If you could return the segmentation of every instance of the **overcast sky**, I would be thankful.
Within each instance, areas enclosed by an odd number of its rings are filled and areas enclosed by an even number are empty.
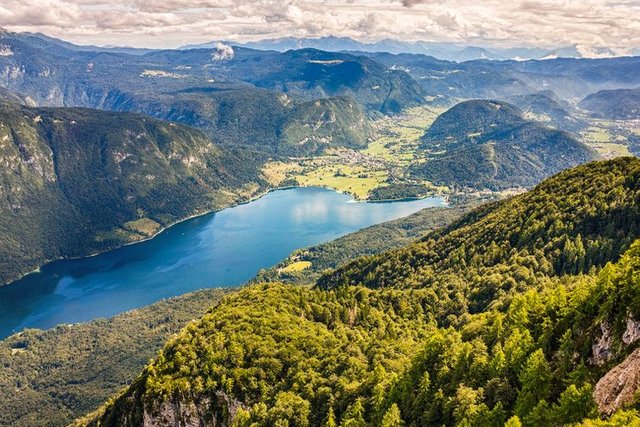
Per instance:
[[[303,0],[130,0],[0,0],[0,26],[10,30],[40,32],[82,44],[121,45],[155,47],[176,47],[184,44],[216,40],[244,41],[285,36],[310,37],[331,35],[346,36],[368,41],[390,37],[405,40],[450,41],[476,45],[557,47],[577,44],[585,53],[597,46],[610,47],[617,53],[625,53],[627,49],[640,47],[640,0],[561,0],[547,1],[525,0]]]

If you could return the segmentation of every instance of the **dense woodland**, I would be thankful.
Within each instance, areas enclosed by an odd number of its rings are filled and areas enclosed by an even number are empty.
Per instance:
[[[102,425],[138,424],[152,405],[177,397],[185,403],[194,400],[206,422],[229,420],[228,401],[245,404],[233,414],[233,425],[384,425],[504,425],[557,425],[597,417],[596,405],[592,397],[594,383],[607,369],[594,367],[589,362],[590,345],[602,321],[610,321],[615,331],[615,362],[630,352],[622,346],[621,334],[628,315],[637,316],[638,287],[633,277],[639,273],[640,245],[635,245],[617,264],[607,267],[598,277],[588,276],[546,282],[512,299],[504,308],[464,317],[455,328],[438,328],[433,320],[433,298],[428,290],[372,290],[361,287],[346,287],[330,291],[311,290],[276,284],[253,286],[229,298],[169,342],[161,354],[127,392],[128,398],[118,398],[101,418]],[[638,417],[634,411],[616,417]],[[611,425],[626,425],[625,420]]]
[[[0,285],[10,281],[53,259],[84,256],[148,237],[163,227],[194,214],[222,208],[247,199],[267,188],[258,171],[265,157],[252,151],[235,149],[221,149],[201,132],[184,126],[130,113],[118,113],[86,109],[32,108],[0,101],[0,238]],[[141,228],[136,221],[141,219],[152,226]]]
[[[638,236],[640,160],[627,158],[584,165],[547,180],[531,192],[497,204],[480,207],[445,229],[428,234],[420,243],[353,262],[335,273],[324,276],[315,289],[274,283],[251,286],[228,298],[172,339],[130,388],[87,421],[92,425],[135,425],[144,419],[158,423],[219,422],[235,426],[264,425],[292,426],[509,425],[541,426],[576,423],[624,426],[638,421],[637,401],[627,395],[625,411],[616,413],[607,423],[601,422],[593,392],[597,380],[634,350],[638,342],[628,340],[628,320],[640,317],[640,243],[632,243]],[[594,353],[594,344],[602,342],[604,330],[609,330],[605,355]],[[598,245],[597,255],[589,250]]]
[[[115,393],[133,380],[172,334],[176,333],[190,321],[200,317],[231,290],[210,289],[181,296],[128,312],[107,320],[102,319],[71,327],[63,326],[44,331],[29,330],[0,341],[0,356],[4,361],[0,375],[0,411],[4,414],[3,421],[14,427],[29,427],[46,424],[43,419],[55,424],[65,425],[76,418],[94,410]],[[255,281],[285,281],[289,283],[306,284],[320,276],[322,272],[360,255],[373,254],[405,245],[435,228],[446,226],[461,215],[463,208],[428,208],[408,217],[366,228],[331,242],[304,249],[294,254],[280,265],[260,273]],[[300,272],[280,273],[279,268],[301,256],[314,262],[310,269]]]
[[[422,241],[404,248],[377,256],[361,258],[324,276],[318,283],[322,287],[362,284],[369,287],[430,288],[438,292],[443,317],[463,307],[473,312],[483,310],[498,296],[527,289],[539,276],[557,276],[587,273],[615,259],[640,235],[640,160],[628,157],[605,162],[595,162],[565,171],[543,182],[528,193],[506,200],[483,206],[448,227],[425,236]]]
[[[545,178],[565,169],[598,158],[597,153],[567,132],[550,128],[546,123],[525,119],[521,110],[509,103],[489,100],[471,100],[457,104],[439,116],[421,138],[421,148],[431,153],[429,161],[412,165],[410,169],[413,175],[439,184],[456,188],[465,187],[496,190],[515,187],[531,187]],[[525,107],[534,107],[520,98]]]
[[[121,314],[111,319],[100,319],[83,324],[63,325],[47,330],[29,329],[0,341],[0,425],[16,427],[67,425],[75,419],[93,410],[132,381],[163,345],[170,336],[180,331],[188,322],[205,314],[208,308],[218,303],[230,290],[210,289],[184,295]]]

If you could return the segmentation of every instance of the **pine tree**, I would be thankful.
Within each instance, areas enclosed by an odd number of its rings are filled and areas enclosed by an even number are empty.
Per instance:
[[[381,427],[400,427],[404,425],[402,420],[400,411],[397,405],[394,403],[386,412],[382,420]]]
[[[547,398],[549,393],[551,378],[551,370],[542,350],[539,349],[530,355],[526,363],[519,376],[519,380],[521,385],[521,389],[516,402],[516,414],[521,417],[525,416],[537,405],[539,401]]]

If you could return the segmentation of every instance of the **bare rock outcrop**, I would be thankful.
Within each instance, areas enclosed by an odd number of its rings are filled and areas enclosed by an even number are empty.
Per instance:
[[[160,426],[173,427],[227,427],[232,423],[237,413],[238,409],[243,408],[243,404],[223,392],[217,391],[213,399],[206,397],[186,401],[181,399],[169,400],[162,402],[159,407],[154,407],[153,409],[145,408],[143,416],[143,427],[156,427]]]
[[[601,334],[594,342],[592,346],[592,356],[590,359],[590,363],[597,366],[601,366],[608,361],[612,354],[611,348],[612,342],[612,338],[610,329],[609,325],[605,322],[600,325]]]
[[[627,318],[627,322],[626,329],[623,335],[622,340],[627,346],[631,344],[640,338],[640,321],[636,320],[633,316],[629,315]]]
[[[621,363],[613,368],[602,377],[595,386],[593,397],[597,404],[600,412],[606,414],[611,414],[626,404],[632,403],[636,393],[640,388],[640,347],[632,353]]]

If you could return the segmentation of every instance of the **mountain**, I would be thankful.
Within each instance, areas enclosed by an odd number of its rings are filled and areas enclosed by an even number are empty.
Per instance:
[[[421,148],[434,153],[428,161],[413,166],[412,173],[416,176],[442,185],[463,187],[501,189],[520,186],[530,187],[558,171],[595,159],[596,153],[567,133],[548,128],[536,122],[524,119],[520,110],[510,104],[498,101],[474,100],[458,104],[439,116],[422,138]]]
[[[640,88],[635,89],[603,90],[588,96],[579,103],[579,107],[588,111],[595,117],[618,120],[640,119]]]
[[[313,99],[339,95],[350,95],[368,110],[387,114],[400,112],[404,108],[420,105],[425,102],[426,92],[403,71],[389,69],[366,57],[337,53],[330,53],[312,49],[304,49],[295,51],[288,51],[264,64],[265,74],[253,76],[247,80],[257,86],[283,92],[293,96],[297,95],[309,99]]]
[[[110,51],[92,51],[42,36],[18,33],[6,33],[1,41],[8,54],[0,57],[0,85],[11,91],[24,94],[34,104],[42,106],[73,106],[142,113],[164,120],[175,121],[201,129],[218,144],[249,145],[271,152],[290,155],[308,155],[329,146],[359,147],[365,144],[368,130],[364,113],[395,113],[404,108],[425,102],[423,90],[405,73],[391,70],[365,57],[312,51],[277,53],[225,46],[212,49],[150,51],[144,54],[115,53]],[[300,116],[317,117],[315,126],[304,129],[298,126],[294,140],[287,139]]]
[[[0,107],[0,201],[0,283],[8,282],[48,261],[60,258],[84,256],[149,237],[164,227],[191,215],[221,208],[248,198],[261,190],[263,183],[258,173],[263,158],[253,152],[222,150],[201,132],[173,123],[163,122],[136,114],[65,108],[34,108],[3,102]]]
[[[93,52],[118,53],[137,55],[141,55],[153,51],[153,49],[137,48],[118,46],[109,47],[90,45],[78,45],[59,39],[48,36],[42,33],[37,33],[21,32],[19,35],[21,39],[41,49],[51,51],[57,51],[72,50],[80,52]],[[0,40],[7,39],[11,39],[18,34],[0,29]]]
[[[640,420],[636,407],[637,373],[622,369],[636,365],[640,290],[637,285],[640,262],[639,222],[640,160],[631,157],[584,165],[550,178],[529,193],[477,209],[451,225],[407,247],[360,259],[324,277],[316,288],[270,284],[250,286],[229,297],[173,337],[131,386],[77,425],[125,426],[132,425],[284,425],[307,426],[343,425],[563,425],[567,424],[606,425],[598,418],[611,414],[620,426]],[[621,387],[608,387],[615,375]]]
[[[389,67],[402,69],[421,85],[428,94],[455,101],[478,98],[506,99],[510,97],[552,90],[561,100],[577,101],[598,90],[635,87],[640,85],[640,77],[636,71],[640,64],[640,57],[625,57],[594,59],[556,58],[557,59],[520,61],[512,60],[502,61],[476,60],[459,63],[439,60],[433,57],[420,54],[362,53]]]
[[[558,57],[583,57],[574,45],[555,49],[548,49],[533,47],[517,47],[507,48],[470,46],[444,42],[431,42],[421,41],[411,42],[392,39],[385,39],[369,42],[364,42],[345,37],[326,36],[328,37],[306,38],[289,37],[270,39],[266,39],[244,43],[228,41],[224,43],[255,49],[281,51],[294,50],[308,48],[337,52],[344,51],[387,52],[397,54],[406,53],[430,55],[440,59],[460,62],[469,60],[482,59],[516,59],[520,60],[533,59],[540,59],[551,56]],[[213,48],[220,42],[215,41],[184,46],[180,49]]]
[[[556,129],[572,132],[577,132],[588,126],[585,121],[577,118],[572,114],[573,109],[567,102],[560,100],[553,91],[543,91],[535,93],[510,97],[506,100],[516,106],[523,112],[525,117],[545,124]]]
[[[306,101],[296,101],[289,96],[281,93],[250,87],[209,87],[190,88],[171,93],[147,94],[117,96],[102,103],[99,107],[120,111],[134,111],[185,124],[200,129],[219,145],[250,147],[281,155],[305,155],[322,153],[326,148],[346,147],[355,148],[366,146],[370,129],[366,114],[362,107],[352,97],[342,96]]]

